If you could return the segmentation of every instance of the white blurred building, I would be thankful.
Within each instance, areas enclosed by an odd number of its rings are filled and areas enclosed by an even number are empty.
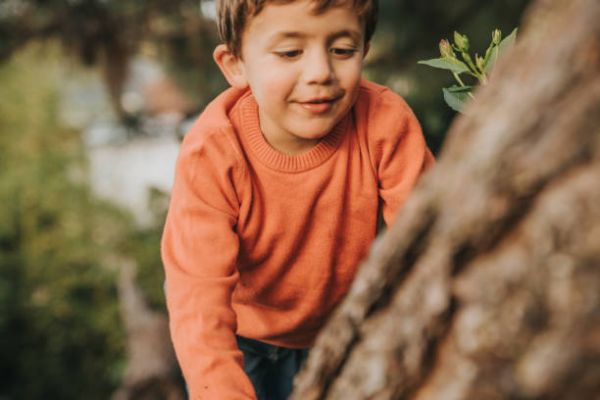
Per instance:
[[[169,194],[173,181],[175,164],[179,149],[178,131],[184,122],[184,114],[189,108],[189,103],[173,82],[169,80],[157,65],[146,59],[138,59],[132,64],[130,76],[123,95],[123,105],[128,111],[142,114],[140,131],[132,132],[118,123],[110,106],[105,87],[98,74],[86,73],[76,78],[70,77],[65,86],[66,98],[62,108],[62,119],[72,126],[81,130],[88,153],[89,167],[89,182],[95,195],[112,202],[130,211],[141,226],[151,224],[153,216],[148,207],[150,189],[154,188]]]
[[[143,226],[152,223],[152,216],[148,209],[149,189],[156,188],[165,192],[170,192],[173,180],[175,163],[179,149],[179,143],[174,135],[154,137],[139,137],[119,145],[111,145],[95,146],[89,150],[89,168],[90,180],[94,193],[102,198],[110,200],[127,209],[133,214],[139,224]]]

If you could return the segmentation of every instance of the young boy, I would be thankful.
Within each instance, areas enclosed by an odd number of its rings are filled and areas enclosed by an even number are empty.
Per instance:
[[[224,42],[214,50],[214,59],[232,87],[217,97],[197,120],[182,144],[162,245],[172,339],[192,399],[285,399],[291,390],[292,378],[327,318],[348,291],[358,265],[376,235],[378,211],[389,225],[421,174],[433,161],[413,113],[400,97],[384,87],[361,80],[361,68],[376,21],[377,0],[217,0],[219,31]]]

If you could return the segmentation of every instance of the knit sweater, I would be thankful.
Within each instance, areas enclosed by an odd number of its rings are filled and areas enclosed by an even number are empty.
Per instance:
[[[417,121],[407,104],[391,90],[363,80],[355,106],[334,129],[307,152],[292,156],[280,153],[267,143],[260,130],[257,105],[250,91],[228,89],[210,103],[185,137],[177,163],[176,176],[162,242],[162,254],[166,275],[167,301],[172,339],[192,399],[252,399],[255,395],[251,382],[243,370],[242,354],[236,346],[235,334],[285,347],[302,348],[311,346],[320,328],[348,290],[359,262],[365,255],[376,234],[378,210],[382,211],[385,222],[389,224],[424,170],[433,162]]]

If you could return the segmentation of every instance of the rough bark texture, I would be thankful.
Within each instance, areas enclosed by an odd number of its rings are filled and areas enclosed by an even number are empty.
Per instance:
[[[127,336],[127,347],[128,363],[120,387],[112,396],[112,400],[183,400],[184,396],[182,383],[179,377],[177,363],[170,339],[167,317],[150,309],[143,295],[136,282],[136,263],[132,260],[122,259],[112,261],[119,266],[120,275],[118,285],[120,308]]]
[[[545,399],[600,399],[600,22],[599,0],[538,0],[527,13],[517,46],[497,65],[491,84],[476,93],[477,102],[453,125],[437,166],[424,178],[392,228],[376,242],[360,270],[351,291],[320,336],[296,384],[293,399]]]

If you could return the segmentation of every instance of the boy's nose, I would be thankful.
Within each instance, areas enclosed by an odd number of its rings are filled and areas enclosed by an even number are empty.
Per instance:
[[[325,51],[315,51],[306,60],[306,64],[304,67],[304,79],[307,84],[322,84],[331,82],[335,76],[329,52]]]

